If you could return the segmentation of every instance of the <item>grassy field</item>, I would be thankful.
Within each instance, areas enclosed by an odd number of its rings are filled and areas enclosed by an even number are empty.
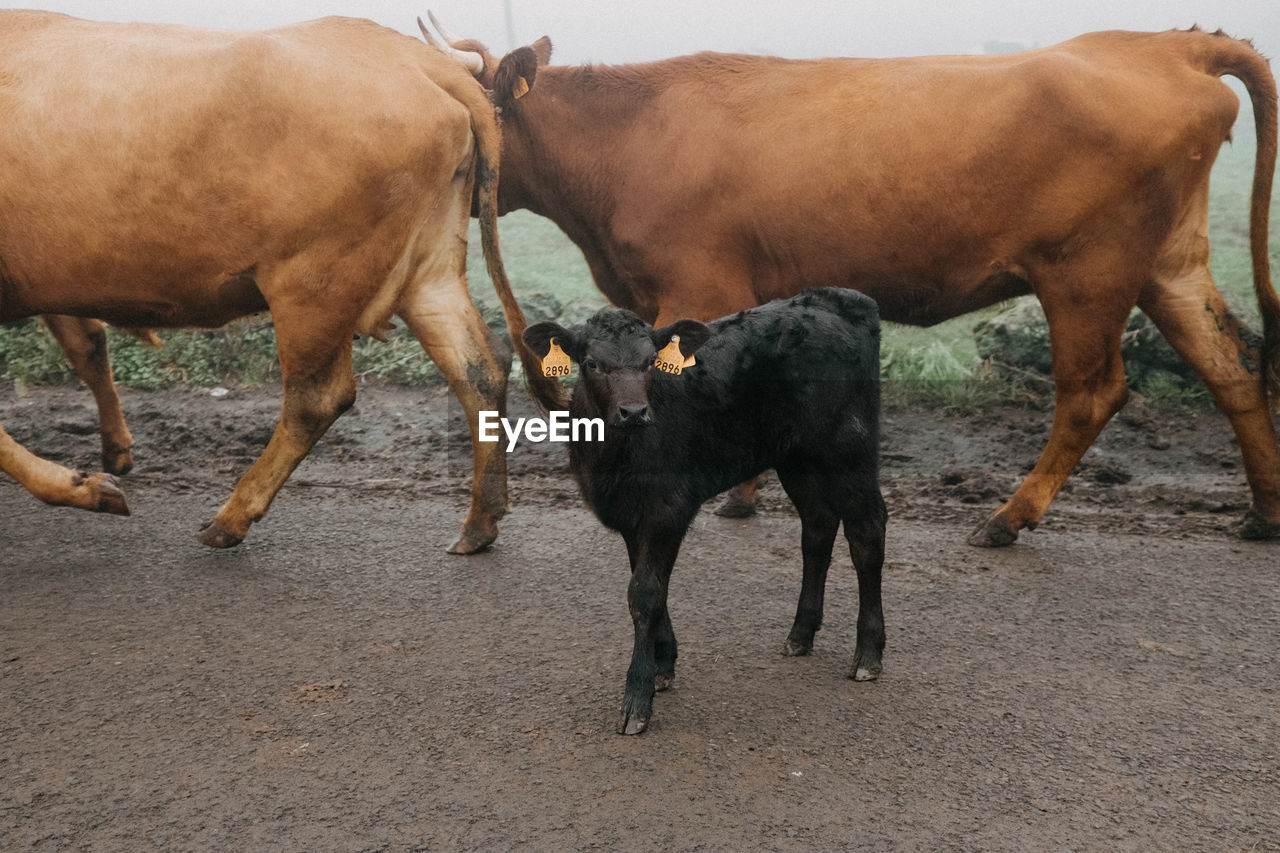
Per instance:
[[[150,390],[186,383],[201,386],[237,383],[260,383],[279,370],[274,361],[274,336],[266,318],[253,318],[216,332],[172,331],[161,333],[167,345],[155,352],[131,338],[112,332],[111,345],[118,381],[137,389]],[[995,389],[984,379],[971,332],[974,323],[1000,309],[1000,305],[924,329],[888,324],[883,339],[883,374],[898,385],[928,389],[927,398],[941,405],[975,406],[1008,389]],[[1212,268],[1220,288],[1242,309],[1248,323],[1257,324],[1248,252],[1248,209],[1255,146],[1252,114],[1242,88],[1236,85],[1243,104],[1234,132],[1235,143],[1222,147],[1211,184],[1211,220]],[[601,306],[607,303],[595,288],[582,255],[552,222],[521,210],[500,219],[500,237],[505,263],[517,295],[523,299],[549,293],[566,304]],[[0,370],[11,385],[62,383],[75,381],[53,340],[33,319],[0,330]],[[360,340],[356,346],[356,371],[361,377],[424,385],[440,382],[440,376],[413,339],[401,330],[388,344]],[[472,293],[490,305],[496,301],[481,258],[478,232],[473,221],[469,265]],[[1273,203],[1271,241],[1272,266],[1280,266],[1280,204]]]

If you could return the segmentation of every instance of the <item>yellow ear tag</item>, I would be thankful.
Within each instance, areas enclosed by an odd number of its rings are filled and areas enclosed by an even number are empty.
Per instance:
[[[693,363],[691,355],[687,361],[681,353],[678,344],[680,339],[678,335],[673,335],[668,344],[657,354],[654,365],[659,370],[674,375],[679,375],[685,366],[689,366]]]
[[[530,88],[526,79],[522,76],[520,76],[514,85],[512,94],[514,99],[519,99],[529,92]]]
[[[569,374],[571,361],[569,356],[558,346],[556,339],[552,337],[548,354],[542,358],[542,372],[545,377],[563,377]]]

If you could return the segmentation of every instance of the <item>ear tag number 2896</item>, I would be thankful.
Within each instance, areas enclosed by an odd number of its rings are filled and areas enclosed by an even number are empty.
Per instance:
[[[679,375],[684,368],[697,364],[694,356],[684,357],[679,348],[680,335],[672,335],[669,343],[657,354],[654,365],[659,370],[674,375]]]
[[[543,375],[547,377],[563,377],[569,375],[571,362],[570,358],[559,346],[555,338],[551,338],[550,348],[546,356],[542,360],[542,367]]]

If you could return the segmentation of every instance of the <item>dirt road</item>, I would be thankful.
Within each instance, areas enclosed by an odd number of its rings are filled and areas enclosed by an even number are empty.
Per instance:
[[[513,458],[513,508],[494,550],[468,559],[445,555],[465,511],[467,462],[461,428],[444,395],[370,388],[338,423],[239,549],[213,553],[193,540],[267,437],[279,405],[276,392],[126,394],[140,464],[125,481],[134,514],[129,520],[43,507],[6,479],[0,491],[0,850],[920,850],[1280,850],[1280,544],[1241,543],[1228,532],[1248,504],[1237,455],[1221,416],[1135,412],[1111,427],[1042,527],[1001,552],[971,549],[962,540],[1031,465],[1048,429],[1049,413],[1017,409],[965,420],[900,409],[886,412],[884,485],[892,514],[884,594],[888,639],[883,678],[872,684],[849,681],[857,591],[847,553],[837,552],[814,656],[780,656],[799,588],[798,523],[775,484],[759,517],[742,522],[701,514],[676,568],[670,602],[681,653],[675,688],[658,696],[649,733],[634,739],[612,733],[631,646],[624,546],[585,512],[564,475],[561,447],[522,447]],[[97,450],[88,396],[61,389],[0,401],[0,422],[35,451],[90,468]]]

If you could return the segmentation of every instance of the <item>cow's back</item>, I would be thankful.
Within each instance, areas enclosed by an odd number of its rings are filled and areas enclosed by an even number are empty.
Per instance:
[[[195,305],[220,299],[218,291],[240,273],[281,261],[302,246],[325,238],[326,229],[350,241],[446,181],[472,154],[471,120],[467,108],[436,84],[442,80],[478,89],[465,73],[417,41],[362,20],[330,18],[270,31],[236,32],[157,25],[95,23],[47,13],[0,12],[0,117],[0,269],[3,273],[0,319],[73,307],[80,313],[97,297],[109,317],[128,287],[129,299],[160,314],[172,303]]]

